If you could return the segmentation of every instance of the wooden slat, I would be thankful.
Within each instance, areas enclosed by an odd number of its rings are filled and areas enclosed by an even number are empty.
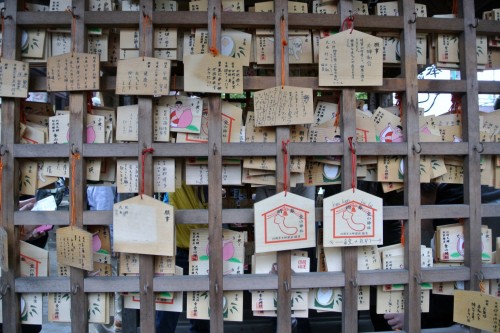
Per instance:
[[[70,15],[64,11],[60,12],[43,12],[43,16],[38,12],[33,12],[23,11],[17,13],[17,17],[16,20],[18,25],[24,28],[55,28],[64,26],[70,29],[72,20]]]
[[[208,155],[209,181],[208,193],[209,199],[208,204],[209,242],[210,240],[209,253],[210,260],[209,283],[210,298],[209,302],[210,310],[210,332],[224,332],[223,297],[224,283],[223,276],[222,233],[222,207],[220,203],[222,196],[222,109],[220,94],[208,94],[208,129],[209,133],[208,146]],[[204,14],[208,27],[208,34],[210,46],[220,50],[221,44],[221,31],[222,27],[221,22],[222,4],[220,0],[208,0],[208,12]]]
[[[467,142],[456,143],[446,142],[448,143],[443,142],[439,143],[430,143],[420,142],[415,144],[415,150],[419,151],[418,147],[420,146],[421,150],[420,154],[423,155],[467,155],[469,146]]]
[[[422,270],[422,282],[435,282],[458,281],[465,281],[470,280],[471,274],[470,276],[470,271],[468,267],[442,267],[438,268],[430,268]]]
[[[12,152],[15,158],[65,158],[67,159],[70,153],[71,146],[68,144],[56,144],[58,145],[50,144],[39,144],[35,145],[27,144],[14,144]]]
[[[19,296],[15,292],[15,278],[20,275],[20,255],[18,242],[19,234],[19,228],[14,227],[14,210],[18,208],[19,189],[17,179],[19,165],[12,154],[14,144],[19,138],[19,111],[18,113],[19,101],[13,98],[2,98],[1,117],[1,123],[2,129],[1,134],[2,152],[1,160],[4,167],[0,170],[2,174],[1,191],[1,223],[7,234],[7,244],[8,271],[2,270],[1,278],[2,302],[3,330],[7,332],[20,332],[20,307]],[[20,52],[16,42],[21,33],[15,24],[17,18],[17,1],[8,0],[4,2],[5,10],[3,14],[6,18],[2,28],[3,52],[2,56],[7,59],[20,59]]]
[[[480,140],[478,131],[479,125],[478,103],[477,59],[476,55],[468,51],[476,42],[476,30],[469,27],[475,23],[475,10],[473,1],[461,0],[459,7],[459,13],[463,18],[463,33],[460,37],[460,46],[459,51],[461,55],[461,78],[467,82],[468,93],[462,99],[462,116],[464,140],[469,142],[468,155],[465,156],[464,165],[464,203],[470,205],[470,214],[468,219],[465,219],[464,228],[464,241],[465,245],[464,256],[464,262],[466,266],[470,267],[470,279],[466,284],[466,288],[472,290],[479,290],[479,285],[482,281],[480,277],[482,252],[481,239],[481,188],[480,163],[480,155],[474,148],[478,146]],[[477,329],[471,329],[471,332],[481,332]]]
[[[404,221],[405,253],[405,267],[408,271],[408,283],[405,287],[404,293],[405,297],[404,309],[418,309],[420,305],[420,299],[421,291],[420,284],[414,277],[421,275],[421,256],[420,251],[416,251],[421,245],[421,211],[420,204],[421,200],[420,185],[420,159],[419,155],[411,153],[419,139],[418,91],[417,72],[417,58],[416,39],[416,24],[411,22],[414,18],[415,4],[414,0],[399,1],[400,11],[403,15],[404,29],[400,36],[401,44],[401,68],[405,81],[405,92],[403,96],[403,123],[406,130],[406,138],[408,155],[405,160],[404,175],[405,184],[404,203],[408,206],[409,214],[408,219]],[[419,332],[421,328],[421,316],[420,311],[405,311],[405,318],[404,329],[408,332]]]
[[[54,293],[58,292],[63,293],[67,293],[71,291],[70,278],[66,277],[40,277],[36,278],[16,278],[15,291],[18,293],[34,293],[32,292]]]
[[[417,29],[417,33],[442,33],[440,34],[449,33],[460,33],[463,29],[464,24],[463,19],[457,18],[445,18],[430,18],[418,17],[416,21]]]
[[[69,96],[70,124],[69,134],[70,140],[68,145],[70,148],[70,165],[72,160],[71,156],[74,155],[74,167],[70,173],[70,191],[72,200],[70,200],[70,222],[79,228],[83,228],[83,217],[84,201],[86,204],[86,162],[84,158],[76,158],[83,150],[83,143],[86,142],[86,126],[87,100],[87,92],[71,92]],[[88,325],[88,316],[82,316],[81,313],[87,313],[88,309],[88,298],[84,291],[84,283],[85,271],[71,266],[70,271],[71,305],[71,332],[80,333],[86,332]],[[73,13],[63,13],[71,19],[73,14],[76,18],[72,20],[72,51],[79,53],[85,53],[87,50],[87,28],[84,23],[84,12],[87,1],[77,1],[73,3]]]

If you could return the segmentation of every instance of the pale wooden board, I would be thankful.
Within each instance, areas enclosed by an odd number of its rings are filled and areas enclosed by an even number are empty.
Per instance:
[[[324,247],[341,246],[378,245],[383,243],[383,220],[382,199],[357,189],[349,189],[342,192],[324,199],[323,204],[324,227],[323,238],[323,243]]]
[[[259,91],[254,93],[254,111],[255,127],[266,126],[272,126],[298,124],[309,124],[314,122],[313,94],[312,89],[287,86],[281,87],[279,86]]]
[[[500,307],[500,298],[475,291],[455,290],[454,295],[454,308],[453,319],[454,321],[471,327],[481,329],[490,332],[500,332],[500,313],[497,311]]]
[[[314,247],[316,242],[315,233],[315,219],[314,200],[308,199],[289,192],[281,192],[273,196],[254,204],[255,249],[257,253],[303,248]]]
[[[154,192],[175,192],[175,159],[167,158],[158,158],[153,160],[154,174]]]
[[[0,97],[7,97],[26,98],[28,95],[29,69],[29,64],[19,61],[3,58],[0,61]]]
[[[62,55],[48,58],[47,65],[47,91],[72,91],[99,90],[100,84],[100,69],[99,56],[94,54],[74,53],[68,53]]]
[[[216,56],[209,54],[197,54],[193,55],[188,55],[184,57],[184,90],[192,92],[225,93],[243,93],[243,66],[241,61],[234,58],[220,55]]]
[[[203,100],[199,98],[192,98],[185,96],[165,96],[158,100],[158,105],[166,108],[169,115],[170,122],[169,124],[171,132],[200,133],[201,129],[203,106]]]
[[[26,277],[47,277],[48,275],[49,255],[48,251],[23,241],[20,241],[20,266],[21,276]]]
[[[252,35],[244,32],[232,29],[224,29],[221,34],[221,47],[220,51],[221,55],[234,58],[242,61],[242,66],[248,66],[250,61],[251,48],[252,42]],[[202,54],[209,53],[209,48],[208,29],[196,29],[195,35],[194,54]]]
[[[381,86],[383,77],[382,72],[383,67],[382,52],[383,42],[381,38],[376,37],[354,30],[348,29],[334,35],[324,38],[320,40],[319,59],[319,86]]]
[[[138,141],[138,128],[139,112],[139,108],[137,104],[133,105],[123,106],[117,107],[117,115],[116,138],[117,141]]]
[[[80,228],[72,226],[68,226],[70,227],[58,228],[56,232],[57,263],[90,271],[93,271],[93,265],[92,234]]]
[[[169,256],[173,256],[175,247],[175,235],[174,212],[173,206],[167,204],[143,194],[141,200],[141,196],[137,196],[127,200],[114,204],[113,211],[113,227],[114,251],[121,252]]]
[[[120,60],[117,67],[116,90],[116,94],[121,95],[169,95],[171,63],[170,60],[161,59],[146,57],[140,57],[126,60]]]
[[[117,193],[139,193],[139,167],[137,159],[119,159],[116,163],[116,175],[117,189]]]
[[[210,296],[207,291],[195,291],[191,292],[187,292],[187,302],[186,317],[190,319],[199,319],[210,320],[210,307],[209,309]],[[223,293],[223,317],[225,321],[236,321],[243,322],[243,291],[227,291]]]

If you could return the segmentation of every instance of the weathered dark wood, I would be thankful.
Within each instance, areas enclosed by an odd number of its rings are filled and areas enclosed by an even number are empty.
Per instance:
[[[414,277],[421,275],[421,252],[414,249],[419,249],[421,242],[420,173],[420,156],[410,153],[419,139],[418,86],[415,77],[417,77],[417,54],[416,43],[412,42],[416,39],[416,25],[410,21],[414,18],[415,4],[414,0],[399,1],[400,12],[403,16],[404,28],[400,36],[401,44],[401,68],[405,81],[405,92],[403,96],[403,126],[406,130],[405,132],[408,154],[405,160],[405,166],[404,179],[405,183],[404,202],[408,207],[409,215],[405,222],[405,267],[408,271],[408,284],[405,288],[405,309],[420,309],[420,284]],[[405,311],[405,322],[404,329],[408,332],[420,332],[421,324],[421,316],[420,311]]]
[[[137,157],[139,164],[139,186],[140,192],[150,196],[153,196],[153,158],[154,152],[150,153],[143,151],[152,147],[153,140],[154,118],[153,114],[152,97],[141,96],[138,98],[139,114],[140,114],[138,126],[138,141],[139,153]],[[150,255],[140,255],[139,261],[140,275],[139,283],[140,285],[140,323],[141,331],[155,333],[155,295],[153,289],[154,267],[154,257]],[[140,41],[139,46],[139,55],[145,57],[151,57],[153,54],[153,35],[154,31],[153,26],[150,22],[153,18],[153,6],[152,1],[140,0],[141,13],[138,17]]]
[[[72,155],[74,158],[74,172],[70,172],[70,188],[71,198],[75,200],[70,200],[70,224],[74,224],[76,227],[83,228],[83,211],[86,204],[86,162],[84,158],[76,158],[83,150],[83,143],[86,142],[86,128],[87,96],[87,92],[71,92],[69,104],[70,114],[70,119],[69,142],[70,152],[68,156],[72,165]],[[71,302],[71,326],[72,332],[79,333],[88,332],[88,316],[82,316],[82,313],[87,313],[88,309],[88,298],[84,291],[84,283],[85,271],[78,268],[71,267],[70,274]],[[72,41],[72,52],[85,53],[87,50],[87,28],[84,23],[84,12],[87,5],[88,7],[88,0],[83,1],[77,1],[73,3],[73,14],[69,13],[62,13],[71,19],[73,32]],[[72,15],[75,15],[76,19],[72,20]],[[74,212],[74,219],[71,212]]]
[[[416,19],[417,33],[439,33],[443,34],[448,33],[460,33],[463,29],[463,19],[459,18],[429,18],[419,17]],[[413,12],[412,14],[412,20],[413,18]]]
[[[19,230],[14,224],[14,210],[17,210],[19,193],[17,179],[18,161],[14,159],[12,153],[14,144],[19,141],[19,111],[18,113],[19,101],[13,98],[2,98],[1,119],[1,139],[3,156],[0,157],[3,164],[1,189],[2,193],[1,200],[1,224],[7,234],[7,244],[8,271],[1,270],[1,291],[6,293],[2,296],[2,304],[3,328],[4,332],[20,332],[20,305],[19,296],[15,292],[15,279],[20,276]],[[20,51],[17,45],[21,33],[15,24],[17,17],[17,2],[13,0],[6,0],[4,16],[12,19],[5,19],[2,34],[3,43],[2,48],[4,58],[18,60],[20,56]]]
[[[462,56],[460,65],[461,71],[461,78],[467,82],[467,89],[468,93],[462,97],[462,117],[464,141],[469,141],[469,151],[464,160],[464,203],[470,205],[470,213],[469,218],[464,220],[464,240],[465,244],[464,259],[464,264],[470,268],[470,280],[466,282],[466,288],[472,290],[479,290],[479,285],[482,281],[480,276],[482,255],[481,236],[481,196],[480,155],[474,148],[479,146],[479,125],[478,102],[477,60],[476,54],[467,51],[476,42],[476,30],[469,26],[475,24],[474,1],[461,0],[459,7],[459,13],[463,18],[463,33],[460,38],[460,47],[459,51]],[[481,332],[477,329],[471,329],[471,332]]]

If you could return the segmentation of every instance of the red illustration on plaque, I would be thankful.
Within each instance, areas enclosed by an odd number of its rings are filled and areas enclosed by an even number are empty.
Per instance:
[[[315,247],[315,213],[314,200],[299,196],[289,192],[280,192],[280,193],[258,202],[254,206],[254,218],[256,253],[270,252],[283,250],[287,250],[311,247]]]
[[[373,217],[376,210],[357,201],[351,201],[332,209],[334,223],[333,224],[334,237],[358,237],[361,235],[374,236],[373,221]]]
[[[286,241],[293,241],[306,239],[307,229],[307,224],[308,212],[299,208],[287,205],[283,205],[263,214],[264,219],[265,237],[265,243],[281,242]]]
[[[323,204],[324,229],[323,232],[323,243],[324,247],[377,245],[383,242],[383,213],[382,199],[358,189],[350,189],[324,199]]]

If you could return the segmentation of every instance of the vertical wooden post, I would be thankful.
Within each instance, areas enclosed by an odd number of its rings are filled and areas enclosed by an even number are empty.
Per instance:
[[[479,145],[480,141],[479,134],[479,113],[477,71],[477,57],[476,52],[470,50],[475,49],[476,43],[475,15],[474,1],[462,0],[459,9],[459,13],[464,23],[462,36],[460,38],[460,59],[461,79],[466,81],[467,93],[462,99],[462,118],[464,141],[469,142],[468,153],[464,161],[464,183],[463,190],[464,204],[469,205],[469,218],[464,221],[464,239],[465,245],[464,258],[465,266],[470,267],[470,281],[466,284],[466,288],[477,291],[482,278],[481,269],[482,265],[481,226],[482,222],[481,211],[481,186]],[[480,332],[480,330],[471,328],[471,332]]]
[[[153,140],[154,118],[152,107],[152,97],[146,96],[140,96],[138,99],[139,115],[138,134],[138,152],[140,183],[142,180],[142,175],[144,175],[144,184],[138,184],[140,187],[144,185],[144,194],[153,196],[153,154],[145,153],[144,165],[142,161],[143,150],[152,147]],[[139,265],[140,267],[140,322],[141,332],[155,332],[155,294],[153,290],[154,266],[154,256],[148,255],[140,255]],[[141,0],[139,16],[140,56],[151,57],[153,54],[153,38],[154,28],[152,23],[153,17],[153,1]]]
[[[3,165],[1,189],[2,193],[1,212],[2,226],[6,229],[8,240],[8,271],[2,271],[0,290],[3,294],[2,299],[3,328],[3,332],[20,332],[20,305],[19,296],[15,292],[15,279],[20,276],[19,229],[14,226],[14,210],[18,208],[19,187],[17,181],[18,161],[13,158],[14,144],[19,142],[19,102],[14,98],[2,98],[1,122],[2,128],[0,153]],[[6,0],[4,4],[5,12],[4,31],[2,31],[3,47],[3,57],[7,59],[19,59],[20,53],[17,42],[20,38],[19,30],[16,26],[17,0]]]
[[[342,332],[358,332],[358,315],[357,306],[358,302],[357,265],[357,247],[343,247],[343,265],[345,277],[345,284],[343,289],[342,308]],[[342,179],[342,190],[346,190],[351,188],[352,176],[356,177],[356,166],[352,165],[350,145],[347,138],[351,137],[356,138],[356,103],[355,90],[350,88],[342,89],[341,98],[341,122],[343,137]],[[342,23],[353,14],[352,1],[342,0],[339,3],[340,22],[341,24],[339,30],[342,30]]]
[[[278,273],[277,308],[277,333],[286,333],[291,331],[291,307],[290,303],[291,293],[291,251],[279,251],[277,255]],[[288,38],[288,1],[280,0],[274,0],[275,27],[275,35],[274,53],[275,81],[277,86],[282,86],[282,76],[284,76],[284,84],[287,84],[289,79],[288,66],[288,47],[285,47],[285,51],[282,55],[282,34]],[[289,127],[276,127],[276,192],[278,193],[284,190],[285,185],[282,180],[289,179],[290,172],[289,167],[284,165],[284,153],[282,149],[282,141],[288,141],[290,134]],[[284,62],[284,73],[282,69],[282,62]],[[285,186],[290,189],[289,182]],[[282,20],[286,23],[282,25]]]
[[[421,269],[421,256],[420,252],[421,236],[421,215],[420,206],[421,202],[420,191],[420,157],[413,151],[418,151],[419,139],[418,91],[417,78],[417,64],[415,6],[414,0],[399,1],[399,12],[403,17],[404,28],[400,36],[402,60],[401,72],[405,79],[405,94],[402,102],[403,108],[403,115],[402,124],[404,124],[407,147],[407,153],[404,177],[405,188],[404,195],[404,205],[408,206],[409,214],[408,219],[405,224],[405,266],[408,270],[409,282],[405,290],[405,309],[414,309],[414,311],[405,311],[405,330],[409,332],[419,332],[421,319],[420,305],[421,293],[420,283]]]
[[[208,98],[208,123],[209,129],[208,150],[209,186],[208,190],[209,202],[208,212],[209,228],[209,255],[210,259],[209,280],[210,304],[210,332],[223,332],[224,323],[223,316],[223,274],[222,239],[222,124],[222,110],[220,94],[210,94]],[[220,43],[222,30],[221,21],[221,7],[222,5],[220,0],[210,0],[208,6],[208,15],[207,19],[209,35],[209,41],[211,47],[215,47],[220,51]],[[212,45],[212,41],[215,41],[215,45]]]
[[[70,162],[72,154],[82,154],[83,150],[83,145],[86,140],[86,128],[87,92],[71,92],[69,108],[70,110],[70,138],[68,146]],[[81,314],[86,314],[88,310],[88,299],[84,291],[84,285],[85,271],[81,269],[71,267],[70,272],[71,300],[71,324],[72,332],[88,332],[88,316]],[[83,209],[85,206],[84,202],[86,199],[86,162],[84,158],[76,159],[75,173],[70,175],[71,182],[75,186],[69,190],[74,192],[75,202],[70,202],[71,208],[75,210],[76,214],[76,226],[83,229]],[[73,1],[72,13],[67,14],[76,16],[72,24],[75,25],[72,30],[75,35],[71,37],[75,44],[71,48],[77,53],[83,53],[87,51],[87,30],[84,20],[84,15],[85,11],[88,7],[88,0],[86,1]]]

